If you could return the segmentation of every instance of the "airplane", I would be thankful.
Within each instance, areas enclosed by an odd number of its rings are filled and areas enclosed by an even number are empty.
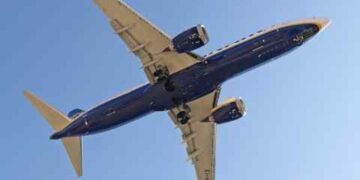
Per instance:
[[[142,68],[150,82],[117,96],[87,111],[75,108],[66,115],[51,106],[29,91],[23,93],[45,118],[55,131],[49,139],[61,139],[78,176],[82,176],[82,150],[81,137],[109,130],[124,125],[150,113],[161,111],[166,111],[176,126],[181,130],[183,142],[187,145],[186,149],[188,158],[195,165],[197,180],[215,180],[215,164],[216,126],[225,123],[236,120],[245,116],[246,112],[244,101],[240,98],[231,98],[220,104],[218,102],[222,83],[236,76],[277,58],[299,47],[327,27],[330,23],[329,18],[313,18],[300,20],[279,24],[257,32],[247,37],[237,41],[204,56],[192,52],[210,42],[207,31],[203,25],[197,25],[186,30],[172,38],[159,29],[122,1],[116,0],[95,0],[96,4],[101,8],[109,19],[112,27],[116,33],[126,44],[132,53],[139,57],[142,63]]]

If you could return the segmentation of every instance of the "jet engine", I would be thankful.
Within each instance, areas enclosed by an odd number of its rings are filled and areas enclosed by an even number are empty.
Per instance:
[[[189,52],[199,48],[203,46],[208,43],[209,40],[207,32],[204,26],[202,25],[198,25],[196,26],[191,28],[181,33],[174,38],[172,40],[172,49],[179,53]]]
[[[233,98],[229,99],[222,104],[216,107],[211,111],[211,115],[209,116],[208,121],[218,123],[216,124],[221,124],[236,120],[244,116],[245,116],[246,112],[245,105],[242,99],[238,98]]]

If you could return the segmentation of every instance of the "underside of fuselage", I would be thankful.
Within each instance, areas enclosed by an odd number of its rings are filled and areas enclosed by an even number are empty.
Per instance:
[[[91,134],[114,128],[123,125],[151,112],[156,111],[168,110],[182,103],[186,103],[205,95],[211,92],[219,86],[225,81],[239,74],[254,68],[286,53],[301,45],[310,38],[317,33],[321,29],[315,24],[300,24],[276,29],[253,38],[249,40],[232,46],[208,57],[202,62],[198,63],[172,75],[169,78],[172,87],[170,91],[166,86],[169,81],[156,83],[154,85],[148,84],[142,86],[128,93],[119,96],[96,107],[80,116],[73,122],[63,130],[54,134],[51,138],[56,139],[68,136],[75,136]]]
[[[271,61],[293,50],[301,45],[318,32],[319,30],[318,26],[311,24],[302,24],[304,25],[299,25],[287,27],[280,29],[276,29],[265,34],[257,37],[251,40],[232,47],[212,56],[208,57],[207,60],[210,65],[208,69],[213,73],[213,79],[217,79],[217,81],[222,82],[239,74],[246,72],[263,64]]]

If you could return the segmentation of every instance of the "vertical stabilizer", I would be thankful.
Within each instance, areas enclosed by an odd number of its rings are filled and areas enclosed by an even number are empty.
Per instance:
[[[26,91],[25,90],[24,94],[28,99],[39,111],[45,118],[55,131],[59,131],[61,130],[71,123],[71,119],[62,113],[58,111],[53,107],[49,105],[36,96],[31,93],[32,92]],[[68,138],[63,138],[62,141],[69,157],[75,169],[78,176],[82,176],[82,146],[81,137],[66,137]]]

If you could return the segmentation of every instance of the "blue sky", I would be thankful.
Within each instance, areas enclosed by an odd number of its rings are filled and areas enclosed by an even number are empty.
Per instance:
[[[340,1],[308,0],[299,1],[277,0],[267,1],[219,0],[154,0],[150,2],[139,0],[125,1],[166,32],[172,36],[198,23],[205,24],[210,34],[211,43],[195,52],[204,54],[266,27],[285,21],[316,16],[325,16],[332,19],[332,25],[322,33],[294,52],[266,65],[235,78],[223,85],[221,100],[234,96],[241,96],[247,105],[248,113],[244,119],[218,127],[216,179],[229,179],[260,180],[267,179],[300,180],[307,179],[360,180],[360,123],[358,115],[360,104],[360,43],[359,0]],[[29,1],[0,1],[0,80],[1,84],[0,103],[1,120],[0,179],[75,179],[76,175],[60,142],[48,140],[53,130],[22,95],[23,89],[29,89],[62,111],[67,112],[74,108],[88,109],[99,102],[146,81],[146,77],[140,68],[140,61],[131,53],[110,28],[107,19],[91,0],[77,1],[70,0],[56,1],[35,0]],[[84,138],[84,180],[101,179],[143,179],[172,180],[195,179],[195,172],[191,164],[186,161],[185,149],[181,143],[181,136],[165,113],[155,113],[127,125],[105,133]]]

